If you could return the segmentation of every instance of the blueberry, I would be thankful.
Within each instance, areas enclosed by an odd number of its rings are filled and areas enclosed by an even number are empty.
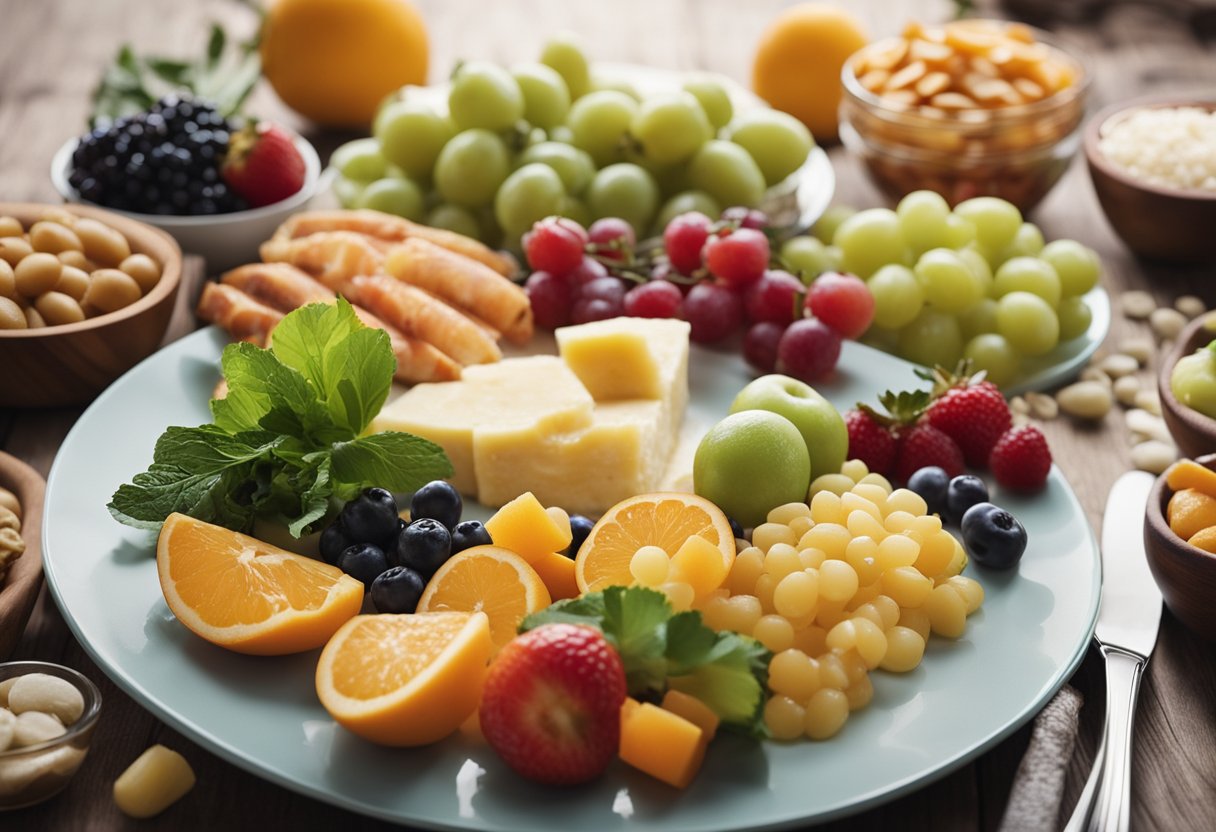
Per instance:
[[[745,530],[741,523],[732,517],[727,517],[735,539],[745,539]]]
[[[951,523],[958,524],[967,510],[972,506],[976,504],[989,501],[989,494],[985,483],[981,478],[971,475],[959,475],[950,480],[946,493],[944,519]]]
[[[460,520],[462,509],[462,497],[447,481],[437,480],[425,485],[414,494],[411,503],[411,519],[416,520],[426,518],[437,520],[450,531]]]
[[[1021,523],[1009,512],[988,502],[981,502],[970,507],[963,516],[961,526],[963,542],[970,556],[980,565],[996,569],[1005,569],[1013,567],[1021,557],[1027,545],[1027,533]]]
[[[336,565],[342,552],[347,548],[352,545],[352,541],[348,538],[341,524],[335,521],[322,532],[319,543],[320,553],[325,562]]]
[[[489,533],[480,521],[466,521],[456,524],[451,534],[451,555],[477,545],[488,545],[493,543]]]
[[[949,476],[941,467],[932,466],[918,469],[909,478],[906,486],[925,500],[929,514],[942,514],[946,506],[946,495],[950,480]]]
[[[391,493],[382,488],[368,488],[358,497],[348,502],[339,515],[339,519],[349,539],[353,541],[380,544],[392,539],[397,531],[399,523],[398,508]]]
[[[425,579],[415,571],[406,567],[396,566],[388,569],[375,578],[371,587],[371,600],[377,612],[395,614],[414,613],[425,586]]]
[[[569,518],[572,535],[572,540],[569,547],[562,553],[572,559],[576,557],[579,550],[594,526],[594,521],[583,515],[571,515]]]
[[[449,558],[452,550],[452,538],[447,528],[437,520],[429,517],[412,521],[398,536],[393,565],[407,567],[428,578]]]
[[[388,564],[384,551],[378,546],[368,543],[357,543],[348,547],[341,553],[337,564],[343,572],[361,581],[368,589],[376,578],[388,568]]]

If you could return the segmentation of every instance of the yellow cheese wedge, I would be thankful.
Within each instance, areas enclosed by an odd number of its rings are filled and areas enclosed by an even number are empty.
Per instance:
[[[633,399],[655,399],[668,401],[681,416],[687,399],[687,371],[690,325],[684,321],[668,319],[617,318],[556,329],[555,334],[560,354],[597,402]]]
[[[564,549],[571,543],[572,537],[570,525],[567,517],[564,525],[556,521],[532,492],[528,491],[510,500],[484,524],[495,546],[506,548],[520,555],[525,561],[532,563],[548,554]]]
[[[660,708],[650,703],[630,703],[628,699],[621,712],[620,757],[626,763],[670,785],[680,788],[687,787],[701,767],[707,746],[702,728],[674,712]]]
[[[537,436],[567,432],[591,424],[594,401],[575,374],[556,356],[532,356],[465,368],[461,381],[418,384],[383,409],[371,425],[370,431],[397,430],[418,435],[442,445],[456,471],[450,482],[465,495],[479,495],[474,459],[474,431],[481,427],[532,432]],[[518,476],[523,469],[517,469],[512,493],[490,504],[498,506],[529,488]]]
[[[588,427],[561,433],[546,432],[533,426],[518,427],[500,426],[477,428],[473,441],[473,465],[477,472],[480,502],[495,507],[515,498],[523,487],[532,491],[542,504],[559,505],[571,513],[598,514],[627,497],[655,490],[664,473],[671,448],[671,435],[663,427],[663,402],[634,400],[598,404]]]

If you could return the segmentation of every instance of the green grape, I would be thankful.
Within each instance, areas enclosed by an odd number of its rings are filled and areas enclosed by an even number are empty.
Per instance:
[[[586,188],[595,172],[595,166],[588,153],[570,145],[554,141],[547,141],[527,147],[517,159],[517,165],[536,163],[546,164],[553,168],[561,178],[567,193],[573,195],[581,194]]]
[[[689,93],[680,92],[649,97],[643,100],[632,120],[630,130],[634,139],[640,143],[644,157],[653,164],[670,165],[686,162],[712,134],[710,123],[696,98]]]
[[[404,171],[406,175],[421,181],[429,178],[442,147],[457,133],[452,120],[440,116],[428,106],[418,101],[396,101],[384,108],[375,120],[374,134],[384,158]]]
[[[1212,384],[1213,375],[1216,370],[1216,358],[1209,349],[1201,349],[1196,352],[1182,357],[1175,363],[1170,375],[1170,388],[1174,395],[1182,404],[1210,417],[1216,417],[1216,385]]]
[[[506,178],[509,170],[509,156],[505,143],[497,134],[483,129],[471,129],[458,134],[445,145],[438,156],[434,171],[434,182],[441,199],[469,208],[478,208],[491,204],[499,187]]]
[[[643,96],[633,84],[621,78],[593,74],[590,92],[603,91],[610,91],[623,93],[638,103],[643,102]]]
[[[1012,242],[1023,221],[1019,210],[1012,204],[1002,199],[994,197],[975,197],[957,205],[954,210],[955,214],[971,221],[976,230],[976,238],[988,251],[999,252]]]
[[[563,78],[572,101],[586,94],[590,88],[590,70],[588,61],[577,38],[569,33],[560,33],[551,38],[543,47],[540,58],[541,63],[555,70]]]
[[[845,205],[830,205],[823,214],[814,224],[811,230],[811,234],[826,244],[832,244],[837,230],[843,222],[858,212],[855,208]]]
[[[678,215],[694,211],[699,212],[711,218],[717,218],[721,213],[721,208],[715,200],[703,191],[689,190],[677,193],[666,201],[660,209],[653,225],[653,229],[656,234],[661,234],[671,220]]]
[[[898,351],[902,357],[915,363],[927,366],[941,365],[947,367],[956,366],[961,357],[964,345],[957,318],[926,306],[916,318],[899,332]]]
[[[1059,340],[1062,342],[1071,340],[1086,333],[1091,325],[1093,316],[1092,311],[1081,296],[1073,296],[1062,299],[1057,309],[1059,324]]]
[[[382,178],[386,175],[387,163],[378,143],[374,138],[364,138],[345,143],[336,149],[331,156],[329,164],[343,177],[350,180],[366,183]]]
[[[476,216],[466,208],[452,204],[440,204],[428,213],[424,222],[429,226],[445,229],[473,238],[479,238],[481,233],[480,225]]]
[[[971,360],[973,371],[985,371],[987,379],[1000,387],[1006,386],[1017,378],[1020,371],[1020,357],[1004,337],[995,333],[984,333],[971,338],[964,349],[964,357]]]
[[[712,139],[703,144],[692,158],[688,167],[688,180],[692,188],[704,191],[725,207],[740,206],[754,207],[764,196],[765,184],[763,173],[747,151],[739,145],[725,141]]]
[[[955,214],[951,214],[946,220],[946,247],[957,250],[974,243],[977,237],[976,228],[971,221]]]
[[[340,175],[334,178],[333,190],[342,208],[351,209],[356,208],[367,183],[350,179]]]
[[[1052,242],[1044,246],[1039,256],[1054,268],[1060,280],[1062,297],[1068,297],[1082,295],[1097,285],[1100,271],[1100,264],[1096,253],[1091,249],[1073,240],[1061,239]]]
[[[573,144],[574,134],[568,125],[559,125],[548,131],[548,138],[552,141],[568,144]]]
[[[887,329],[899,329],[911,323],[920,313],[925,303],[925,291],[912,270],[900,264],[889,264],[881,268],[870,277],[867,283],[874,300],[874,324]]]
[[[986,296],[991,293],[993,278],[992,272],[988,262],[978,250],[970,245],[956,252],[959,257],[969,268],[981,287],[981,295]]]
[[[832,242],[841,248],[843,254],[842,269],[866,279],[885,264],[904,263],[907,249],[898,218],[894,211],[882,208],[860,211],[839,224]]]
[[[506,243],[504,231],[496,219],[493,205],[481,208],[476,214],[481,231],[479,238],[483,243],[493,248],[504,248]],[[514,240],[515,247],[519,247],[519,240]]]
[[[718,130],[729,122],[733,114],[733,105],[725,88],[711,75],[695,74],[684,81],[683,89],[696,97],[704,111],[713,129]]]
[[[386,178],[367,185],[360,196],[357,204],[359,208],[376,210],[406,218],[415,221],[422,221],[425,209],[425,202],[423,192],[413,181],[403,178]]]
[[[549,166],[533,162],[520,168],[509,175],[498,190],[494,200],[494,214],[504,233],[513,246],[518,244],[519,238],[530,229],[535,222],[548,216],[558,213],[565,195],[563,184],[557,173]]]
[[[861,343],[879,350],[893,354],[899,354],[899,335],[898,331],[887,329],[873,323],[859,339]]]
[[[597,166],[605,166],[623,159],[627,143],[627,134],[638,107],[637,102],[620,91],[597,91],[589,93],[576,101],[571,108],[567,123],[572,132],[572,144],[589,154]]]
[[[593,218],[618,217],[630,223],[637,232],[643,232],[649,228],[659,206],[659,189],[652,176],[640,166],[629,163],[618,163],[607,167],[597,172],[587,190],[586,195],[587,204]]]
[[[765,109],[756,109],[740,115],[726,129],[726,138],[747,150],[762,171],[767,185],[771,187],[781,182],[804,164],[814,146],[814,141],[810,132],[801,121],[779,110]]]
[[[585,228],[591,224],[592,220],[591,212],[586,203],[576,197],[565,195],[556,213],[559,215],[573,220]]]
[[[904,237],[914,253],[918,255],[928,250],[948,246],[947,222],[950,215],[950,208],[945,199],[935,192],[922,189],[906,195],[897,206],[896,211]]]
[[[1061,282],[1053,267],[1047,262],[1034,257],[1015,257],[1002,264],[995,273],[992,290],[995,297],[999,298],[1013,291],[1024,291],[1037,295],[1045,300],[1053,308],[1059,305],[1061,294]]]
[[[1023,222],[1016,233],[1012,242],[997,255],[997,265],[1015,257],[1022,256],[1038,257],[1044,246],[1044,239],[1041,231],[1034,223]]]
[[[840,251],[834,247],[826,245],[816,237],[806,236],[798,236],[790,239],[783,244],[780,251],[781,260],[790,271],[800,276],[804,283],[808,283],[824,272],[840,270]]]
[[[512,127],[524,116],[524,97],[519,85],[509,72],[494,64],[482,61],[471,61],[460,66],[454,75],[449,92],[449,109],[452,120],[459,129],[482,128],[499,131]]]
[[[968,264],[953,250],[946,248],[937,248],[927,252],[920,257],[914,268],[914,273],[924,290],[926,302],[938,310],[949,313],[960,313],[984,298],[984,286]]]
[[[965,339],[972,339],[978,335],[989,333],[995,333],[997,329],[996,311],[998,306],[997,300],[987,296],[959,315],[960,328]]]
[[[627,161],[637,164],[647,170],[654,178],[659,187],[661,196],[666,198],[685,191],[692,190],[688,182],[687,164],[657,165],[634,153],[630,153]]]
[[[511,73],[520,87],[524,101],[524,118],[528,123],[547,130],[562,124],[566,121],[571,103],[569,91],[563,78],[557,71],[542,63],[524,63],[512,68]]]
[[[997,303],[996,320],[998,333],[1003,336],[1016,351],[1023,355],[1034,356],[1044,355],[1056,346],[1059,336],[1059,322],[1055,311],[1043,298],[1025,291],[1014,291],[1003,296]]]

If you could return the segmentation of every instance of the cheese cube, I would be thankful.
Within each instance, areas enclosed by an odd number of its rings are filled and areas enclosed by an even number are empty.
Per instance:
[[[529,431],[539,436],[570,431],[591,424],[594,405],[592,398],[575,374],[557,356],[533,356],[466,368],[460,381],[418,384],[383,409],[372,423],[370,431],[396,430],[408,432],[430,440],[443,447],[456,471],[449,481],[463,494],[475,496],[479,494],[474,459],[474,432],[483,425],[508,430]],[[511,495],[490,504],[499,505],[527,490],[528,485],[518,483],[518,472]]]
[[[541,504],[558,505],[573,513],[598,514],[627,497],[655,490],[665,471],[671,447],[671,436],[662,428],[663,402],[634,400],[599,404],[595,409],[590,426],[563,433],[549,433],[531,426],[523,427],[495,426],[476,429],[473,441],[473,465],[477,473],[480,502],[493,507],[514,499],[525,488],[533,492]]]

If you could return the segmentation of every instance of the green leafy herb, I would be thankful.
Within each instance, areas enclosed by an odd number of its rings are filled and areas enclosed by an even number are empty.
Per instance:
[[[590,625],[600,629],[622,658],[629,692],[636,697],[661,694],[670,687],[700,699],[718,715],[723,724],[757,737],[766,735],[762,716],[770,651],[751,638],[727,631],[715,632],[702,623],[699,611],[674,613],[665,595],[649,588],[613,586],[602,591],[559,602],[524,619],[520,627],[521,632],[552,622]]]
[[[441,447],[419,437],[399,432],[362,433],[388,397],[396,362],[386,332],[364,326],[344,299],[335,304],[313,304],[289,313],[276,328],[272,348],[262,349],[247,343],[231,343],[223,352],[222,367],[229,391],[226,397],[211,402],[214,425],[168,428],[155,445],[153,465],[116,490],[108,507],[118,521],[139,528],[158,528],[171,512],[179,512],[240,531],[249,531],[258,516],[283,523],[295,538],[309,532],[330,514],[332,501],[348,501],[369,485],[396,491],[411,491],[432,480],[450,476],[453,469]]]
[[[192,62],[157,56],[138,57],[129,45],[123,44],[111,66],[107,67],[93,95],[93,111],[90,121],[91,127],[148,109],[161,97],[171,92],[185,92],[214,103],[222,115],[229,116],[238,112],[261,75],[261,69],[257,37],[242,43],[231,43],[224,29],[213,23],[204,54]]]

